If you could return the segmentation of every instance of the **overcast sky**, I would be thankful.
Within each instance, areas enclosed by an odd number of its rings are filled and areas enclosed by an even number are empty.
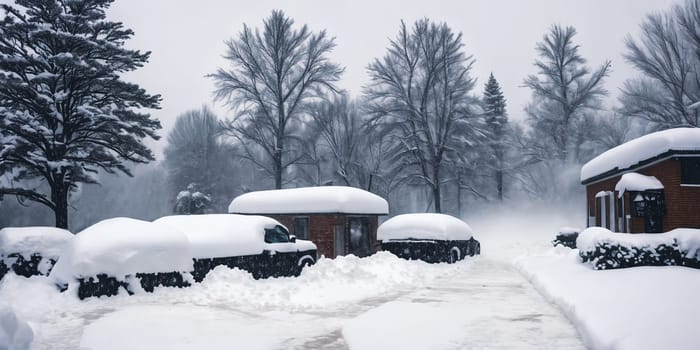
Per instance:
[[[227,64],[221,57],[225,50],[224,40],[238,34],[244,23],[261,28],[262,21],[274,9],[282,9],[299,24],[308,24],[313,31],[325,29],[335,38],[337,46],[332,55],[333,60],[347,68],[339,86],[357,96],[367,82],[366,66],[373,58],[383,56],[389,39],[396,37],[401,18],[410,23],[425,16],[435,21],[445,21],[454,30],[463,34],[464,51],[476,59],[472,76],[478,79],[476,91],[480,94],[490,72],[494,73],[504,92],[511,118],[520,119],[530,96],[529,91],[521,86],[523,79],[534,72],[535,46],[553,23],[574,26],[578,31],[575,41],[590,67],[597,67],[607,59],[612,60],[613,71],[605,86],[612,92],[608,103],[613,103],[624,80],[637,74],[622,58],[625,35],[638,33],[639,24],[647,13],[666,10],[677,0],[589,0],[585,1],[543,0],[398,1],[362,0],[348,1],[308,0],[286,1],[257,0],[245,1],[217,0],[182,1],[160,0],[116,0],[108,15],[110,19],[122,21],[137,33],[129,43],[129,47],[152,51],[151,62],[138,71],[127,76],[128,80],[141,84],[151,93],[163,95],[162,109],[153,113],[163,124],[163,141],[178,114],[205,104],[213,105],[221,117],[226,117],[226,109],[212,102],[213,82],[204,76]],[[160,141],[154,147],[159,155],[166,142]]]

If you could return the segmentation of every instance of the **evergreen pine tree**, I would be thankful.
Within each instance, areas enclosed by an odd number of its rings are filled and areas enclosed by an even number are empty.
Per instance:
[[[10,186],[0,186],[0,195],[12,195],[41,203],[55,211],[56,227],[68,228],[68,201],[70,193],[81,183],[97,183],[96,173],[101,170],[111,173],[118,171],[131,176],[124,162],[146,163],[154,159],[153,154],[142,142],[145,137],[158,139],[155,131],[161,128],[160,122],[138,109],[159,107],[160,95],[148,95],[140,86],[122,81],[123,74],[143,66],[151,53],[125,49],[124,44],[134,33],[121,23],[107,21],[105,13],[113,0],[16,0],[17,7],[2,5],[6,16],[0,20],[0,176],[9,175],[12,179]],[[47,184],[51,193],[44,193]],[[41,186],[28,186],[37,183]]]
[[[506,131],[508,120],[506,110],[506,101],[498,83],[492,72],[485,86],[483,101],[487,125],[491,132],[493,138],[489,144],[492,150],[492,165],[495,171],[495,178],[497,186],[497,192],[499,201],[503,199],[503,180],[506,151]]]

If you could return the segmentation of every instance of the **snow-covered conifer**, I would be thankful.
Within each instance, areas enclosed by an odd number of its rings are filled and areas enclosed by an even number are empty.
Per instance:
[[[154,159],[153,154],[142,142],[144,138],[157,139],[156,130],[161,128],[160,122],[141,110],[143,108],[159,108],[160,96],[149,94],[138,85],[126,82],[121,77],[126,73],[142,67],[151,53],[123,48],[125,43],[135,33],[118,22],[107,21],[105,13],[113,0],[16,0],[16,6],[2,5],[6,15],[0,21],[0,175],[11,174],[13,185],[0,188],[0,194],[11,195],[45,204],[55,212],[56,226],[64,228],[68,226],[68,201],[70,193],[81,183],[97,183],[97,171],[130,173],[125,162],[145,163]],[[44,183],[51,189],[45,194],[44,186],[27,186],[37,180]]]

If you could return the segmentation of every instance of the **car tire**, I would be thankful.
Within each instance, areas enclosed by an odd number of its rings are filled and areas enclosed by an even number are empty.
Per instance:
[[[449,252],[448,261],[450,263],[455,263],[460,260],[461,260],[461,252],[459,248],[457,247],[452,247]]]
[[[297,271],[295,275],[298,276],[300,275],[302,271],[305,267],[313,265],[316,262],[311,258],[307,256],[304,257],[300,258],[297,265],[298,267]]]

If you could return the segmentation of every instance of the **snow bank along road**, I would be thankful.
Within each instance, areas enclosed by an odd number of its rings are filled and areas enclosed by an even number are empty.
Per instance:
[[[33,349],[145,349],[158,348],[181,349],[305,349],[309,348],[330,349],[482,349],[486,348],[521,349],[582,349],[581,341],[573,327],[558,311],[544,300],[525,279],[508,264],[484,256],[466,260],[453,265],[442,264],[432,265],[417,261],[405,261],[383,252],[362,260],[352,256],[320,261],[297,278],[254,280],[245,272],[221,267],[214,270],[203,283],[184,289],[160,288],[154,293],[79,301],[67,293],[57,293],[44,277],[24,278],[8,275],[0,285],[0,294],[35,331]]]

